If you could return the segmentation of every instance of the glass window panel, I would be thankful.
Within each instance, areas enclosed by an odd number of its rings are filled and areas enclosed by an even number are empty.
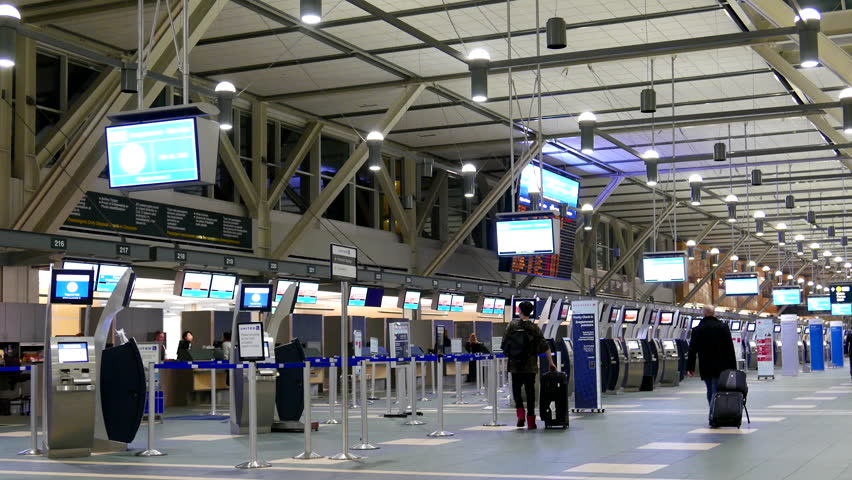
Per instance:
[[[79,64],[72,62],[68,62],[68,106],[73,105],[76,100],[86,92],[99,75],[99,71],[95,68]]]
[[[329,137],[322,137],[321,142],[321,170],[322,174],[331,177],[335,175],[345,163],[349,156],[349,144]]]
[[[36,60],[36,104],[42,106],[54,109],[60,109],[60,61],[58,57],[38,53]]]

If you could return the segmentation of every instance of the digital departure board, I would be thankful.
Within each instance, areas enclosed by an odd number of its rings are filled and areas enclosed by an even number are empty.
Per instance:
[[[576,232],[576,222],[569,218],[556,219],[560,229],[559,236],[559,253],[547,255],[521,255],[509,257],[500,257],[499,262],[499,270],[502,271],[537,276],[570,280],[573,270],[573,266]],[[520,205],[519,209],[524,210],[526,206]],[[527,218],[545,218],[532,216]]]

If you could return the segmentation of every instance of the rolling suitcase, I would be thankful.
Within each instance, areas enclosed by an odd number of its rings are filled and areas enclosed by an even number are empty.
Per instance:
[[[747,408],[747,397],[749,389],[747,383],[747,377],[745,371],[731,370],[724,370],[720,375],[718,383],[718,391],[723,392],[738,392],[742,394],[743,400],[743,407],[749,424],[750,420]]]
[[[716,393],[711,402],[710,415],[709,423],[711,428],[726,427],[733,427],[740,428],[742,421],[742,415],[744,403],[742,392],[723,392],[721,391]]]
[[[564,429],[569,426],[568,411],[568,375],[563,372],[546,372],[541,375],[540,402],[540,415],[542,420],[545,424],[545,428],[555,428],[560,427]]]

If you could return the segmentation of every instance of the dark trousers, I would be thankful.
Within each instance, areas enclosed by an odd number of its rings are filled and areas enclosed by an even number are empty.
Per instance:
[[[535,416],[535,385],[536,373],[512,373],[512,387],[513,397],[515,401],[516,408],[524,409],[522,390],[526,397],[527,404],[526,409],[528,416]]]
[[[707,398],[708,404],[711,404],[713,398],[715,394],[718,390],[718,378],[712,378],[704,380],[707,390]]]

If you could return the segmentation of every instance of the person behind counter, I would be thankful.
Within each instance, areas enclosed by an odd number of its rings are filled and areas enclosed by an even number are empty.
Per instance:
[[[465,345],[466,352],[472,354],[487,354],[491,352],[484,343],[478,341],[478,339],[475,333],[471,333],[467,342]],[[477,366],[476,360],[469,361],[469,373],[467,379],[468,382],[475,382],[477,378]]]
[[[222,349],[223,357],[225,361],[229,361],[231,357],[232,345],[232,331],[224,331],[223,334]]]
[[[165,350],[166,340],[165,333],[160,330],[156,330],[153,335],[153,341],[159,345],[159,359],[161,362],[165,360]]]
[[[192,356],[190,352],[193,336],[191,331],[185,331],[182,335],[181,340],[178,345],[177,354],[177,361],[184,361],[188,362],[193,360]]]

